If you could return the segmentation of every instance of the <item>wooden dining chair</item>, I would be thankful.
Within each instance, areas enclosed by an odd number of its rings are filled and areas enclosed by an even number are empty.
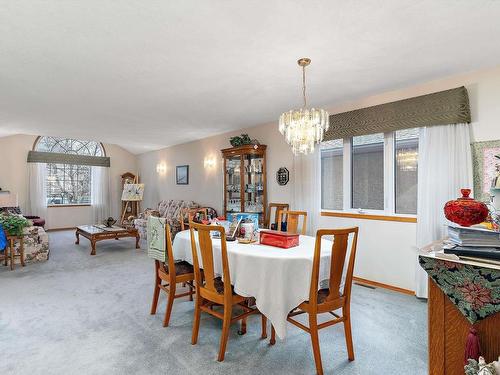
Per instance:
[[[197,214],[200,214],[205,220],[208,219],[208,208],[196,208],[192,209],[188,208],[184,208],[186,209],[181,210],[180,217],[181,229],[182,231],[188,229],[189,229],[189,223],[195,218]],[[187,219],[187,224],[186,221],[186,217]]]
[[[322,375],[323,373],[319,342],[319,330],[335,324],[343,322],[349,361],[354,361],[354,353],[351,328],[350,309],[351,291],[356,252],[358,233],[358,227],[342,229],[323,229],[317,231],[309,296],[309,300],[302,303],[288,315],[287,320],[291,323],[311,334],[312,347],[317,373]],[[321,241],[324,236],[333,236],[333,244],[331,249],[330,276],[328,288],[318,290],[321,252]],[[344,286],[342,292],[340,288],[347,255],[348,245],[350,237],[352,238],[351,250],[348,259]],[[308,327],[292,318],[303,313],[308,313],[309,321]],[[324,313],[330,313],[334,319],[318,324],[317,316]],[[271,337],[271,344],[275,339],[275,332],[273,327]],[[333,311],[342,310],[340,316]]]
[[[282,211],[289,210],[289,204],[285,203],[269,203],[269,205],[268,209],[266,213],[266,227],[269,229],[273,229],[271,225],[275,224],[277,230],[278,228],[278,215],[279,211]],[[272,219],[272,211],[274,207],[274,219]]]
[[[287,232],[292,233],[297,233],[302,235],[306,235],[307,221],[307,211],[291,211],[289,210],[285,211],[281,210],[278,213],[278,230],[281,231],[282,229],[282,224],[284,220],[286,214],[286,222]],[[299,225],[300,217],[302,217],[302,225],[299,231]]]
[[[194,270],[192,265],[185,261],[175,262],[173,254],[170,227],[167,223],[165,229],[165,243],[167,254],[167,262],[165,263],[155,259],[155,279],[153,299],[150,314],[153,315],[156,313],[160,290],[163,290],[167,296],[167,302],[165,315],[163,323],[164,328],[168,326],[172,310],[174,299],[188,296],[191,302],[193,299],[194,289],[193,285],[194,275]],[[176,288],[178,283],[183,283],[189,287],[189,291],[178,294],[176,294]]]
[[[191,222],[190,226],[192,251],[196,286],[196,293],[194,319],[192,335],[192,345],[197,344],[200,323],[201,311],[205,312],[222,320],[223,324],[218,357],[218,361],[223,361],[231,323],[241,320],[243,333],[246,329],[246,320],[249,315],[260,312],[255,308],[250,308],[247,303],[248,298],[239,295],[234,292],[231,282],[227,252],[226,237],[224,227],[199,224]],[[214,273],[214,257],[211,236],[211,232],[219,232],[221,241],[222,278]],[[262,315],[262,338],[266,338],[265,329],[267,319]],[[233,317],[232,312],[235,304],[244,312]],[[224,308],[222,312],[215,310],[218,305]],[[198,247],[196,239],[196,232],[198,239],[200,259],[198,253]]]

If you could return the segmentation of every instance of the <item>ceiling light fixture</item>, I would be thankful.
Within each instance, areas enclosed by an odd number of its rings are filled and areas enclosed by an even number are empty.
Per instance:
[[[295,155],[302,154],[308,154],[313,152],[315,144],[320,143],[323,139],[324,132],[328,130],[329,126],[329,113],[323,109],[307,108],[306,89],[306,80],[305,69],[312,61],[308,58],[302,58],[298,60],[298,64],[302,69],[302,79],[303,107],[298,110],[291,110],[282,114],[279,119],[279,130],[285,137],[286,142],[292,147],[292,151]]]

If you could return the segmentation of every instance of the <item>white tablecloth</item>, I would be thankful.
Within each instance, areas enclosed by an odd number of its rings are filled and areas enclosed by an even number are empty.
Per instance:
[[[300,236],[300,245],[289,249],[284,249],[257,244],[240,244],[236,242],[227,242],[228,258],[231,279],[235,292],[246,297],[255,297],[257,307],[273,323],[277,335],[281,338],[286,337],[287,316],[290,311],[304,301],[309,299],[309,293],[315,242],[315,238],[308,236]],[[173,252],[175,260],[184,260],[192,264],[192,255],[189,230],[178,232],[173,243]],[[323,240],[320,267],[320,280],[328,280],[330,271],[331,241]],[[221,239],[213,239],[215,273],[222,274],[222,269],[220,255]]]

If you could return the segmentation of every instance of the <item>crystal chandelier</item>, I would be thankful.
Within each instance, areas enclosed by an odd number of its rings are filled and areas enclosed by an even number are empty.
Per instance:
[[[329,113],[323,109],[307,108],[305,74],[305,67],[309,65],[311,61],[309,58],[302,58],[298,60],[298,65],[302,67],[303,99],[303,108],[296,110],[291,110],[282,114],[279,120],[279,130],[285,137],[287,143],[292,146],[292,151],[295,155],[302,154],[308,154],[314,151],[314,146],[322,141],[324,132],[328,130],[329,126]]]

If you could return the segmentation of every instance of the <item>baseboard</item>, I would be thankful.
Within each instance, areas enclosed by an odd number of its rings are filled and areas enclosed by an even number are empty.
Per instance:
[[[353,281],[357,283],[362,284],[373,287],[381,288],[386,289],[397,292],[409,295],[415,295],[414,291],[398,287],[378,282],[358,277],[354,276],[353,277]]]
[[[63,228],[55,228],[47,229],[46,232],[64,231],[69,230],[76,230],[76,227],[67,227]]]

